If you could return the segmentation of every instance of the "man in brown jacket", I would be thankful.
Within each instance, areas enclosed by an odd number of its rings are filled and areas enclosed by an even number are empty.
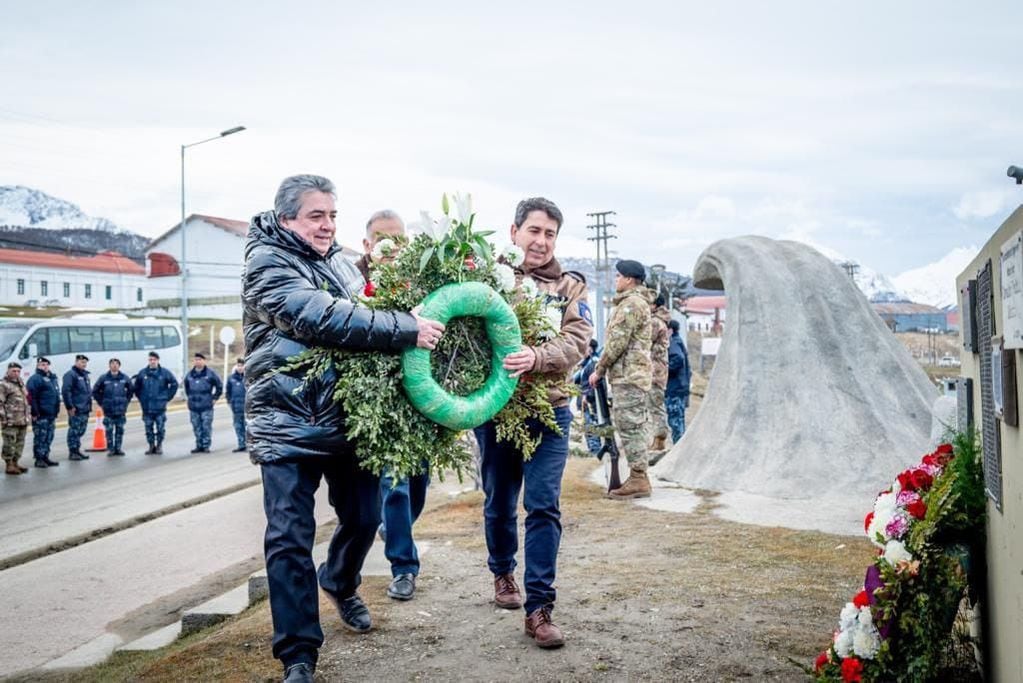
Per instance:
[[[400,216],[392,210],[384,209],[372,214],[366,224],[366,233],[363,240],[364,255],[355,264],[366,281],[370,283],[370,268],[373,263],[391,261],[397,254],[397,242],[405,237],[405,226]],[[395,243],[395,248],[386,254],[380,252],[377,245],[386,238]]]
[[[27,394],[24,383],[21,378],[21,366],[16,362],[9,362],[6,375],[0,381],[0,426],[3,440],[2,455],[5,465],[5,475],[19,475],[29,471],[24,467],[20,466],[19,461],[23,452],[29,421],[29,410]]]
[[[531,426],[540,437],[540,443],[528,462],[512,444],[497,440],[495,424],[491,421],[474,430],[481,452],[481,472],[485,497],[484,517],[489,567],[495,578],[495,605],[508,609],[525,608],[525,631],[541,649],[563,646],[565,638],[550,616],[556,599],[554,584],[561,533],[560,502],[561,481],[567,458],[571,417],[567,395],[555,391],[550,396],[559,430],[548,429],[534,419]],[[511,240],[521,253],[520,263],[513,263],[517,284],[527,291],[535,287],[545,300],[552,318],[560,319],[559,331],[538,346],[528,346],[505,357],[504,368],[514,375],[553,375],[566,379],[583,355],[593,332],[584,276],[572,271],[563,271],[553,252],[564,218],[555,203],[538,196],[519,202],[511,229]],[[518,546],[517,513],[519,495],[524,487],[523,504],[525,511],[524,574],[525,600],[514,578]]]
[[[670,337],[668,326],[671,319],[665,304],[664,296],[648,289],[648,297],[651,301],[651,327],[652,343],[651,347],[652,385],[647,395],[647,404],[650,421],[650,430],[654,439],[649,449],[655,454],[650,458],[650,465],[656,464],[667,448],[666,442],[670,434],[667,419],[665,397],[668,375],[668,352]]]

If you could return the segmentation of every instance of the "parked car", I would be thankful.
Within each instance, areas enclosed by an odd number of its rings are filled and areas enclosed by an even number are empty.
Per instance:
[[[957,367],[961,365],[960,359],[951,355],[946,355],[939,359],[938,364],[939,367]]]

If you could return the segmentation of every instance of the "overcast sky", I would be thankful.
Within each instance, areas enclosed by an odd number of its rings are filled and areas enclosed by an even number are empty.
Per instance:
[[[482,223],[506,233],[517,199],[539,193],[556,201],[567,215],[559,251],[592,256],[586,212],[616,210],[617,254],[689,273],[700,250],[718,238],[749,233],[804,239],[891,274],[937,260],[955,246],[980,245],[1023,196],[1004,174],[1009,163],[1023,164],[1023,81],[1019,66],[1023,11],[1021,3],[858,2],[597,2],[559,11],[548,3],[390,3],[379,9],[353,3],[206,2],[6,2],[0,25],[0,183],[35,187],[144,235],[157,235],[179,220],[180,146],[241,124],[249,130],[187,151],[188,211],[243,219],[269,207],[280,178],[298,172],[322,173],[339,185],[339,240],[355,246],[370,211],[390,206],[412,220],[421,208],[437,211],[442,191],[471,191]]]

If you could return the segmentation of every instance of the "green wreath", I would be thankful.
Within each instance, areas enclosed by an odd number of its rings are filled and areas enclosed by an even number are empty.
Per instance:
[[[402,355],[403,386],[411,404],[427,418],[453,430],[463,430],[473,428],[488,421],[502,409],[514,393],[518,383],[502,366],[505,356],[521,349],[522,341],[520,327],[515,313],[506,301],[492,288],[480,282],[446,284],[432,292],[424,299],[420,316],[445,323],[455,317],[482,317],[492,350],[491,372],[483,386],[465,397],[448,394],[432,376],[429,350],[417,348],[406,350]]]

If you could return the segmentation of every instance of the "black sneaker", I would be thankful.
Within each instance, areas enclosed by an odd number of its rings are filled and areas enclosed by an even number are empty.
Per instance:
[[[68,460],[73,461],[78,461],[85,460],[89,457],[79,452],[73,452],[69,454]]]
[[[212,450],[208,447],[205,447],[201,449],[202,454],[203,453],[210,453],[211,451]]]
[[[155,454],[156,449],[154,445],[153,444],[149,444],[149,446],[145,452],[144,454],[146,455],[150,455]]]
[[[350,630],[359,633],[367,632],[372,629],[372,624],[369,611],[365,604],[358,595],[354,595],[338,603],[338,608],[343,624]]]
[[[306,662],[302,662],[286,667],[284,675],[284,683],[313,683],[314,679],[315,665]]]
[[[154,456],[155,455],[162,455],[163,453],[162,448],[162,444],[157,444],[153,451]]]
[[[387,595],[393,599],[404,601],[412,600],[415,590],[415,585],[416,575],[409,573],[404,573],[394,577],[387,590]]]
[[[34,463],[34,467],[39,468],[46,468],[50,465],[43,459],[35,459]]]
[[[48,467],[52,467],[59,466],[60,463],[51,459],[47,456],[43,460]]]
[[[191,450],[190,453],[195,454],[202,453],[205,451],[201,448],[197,447]]]

